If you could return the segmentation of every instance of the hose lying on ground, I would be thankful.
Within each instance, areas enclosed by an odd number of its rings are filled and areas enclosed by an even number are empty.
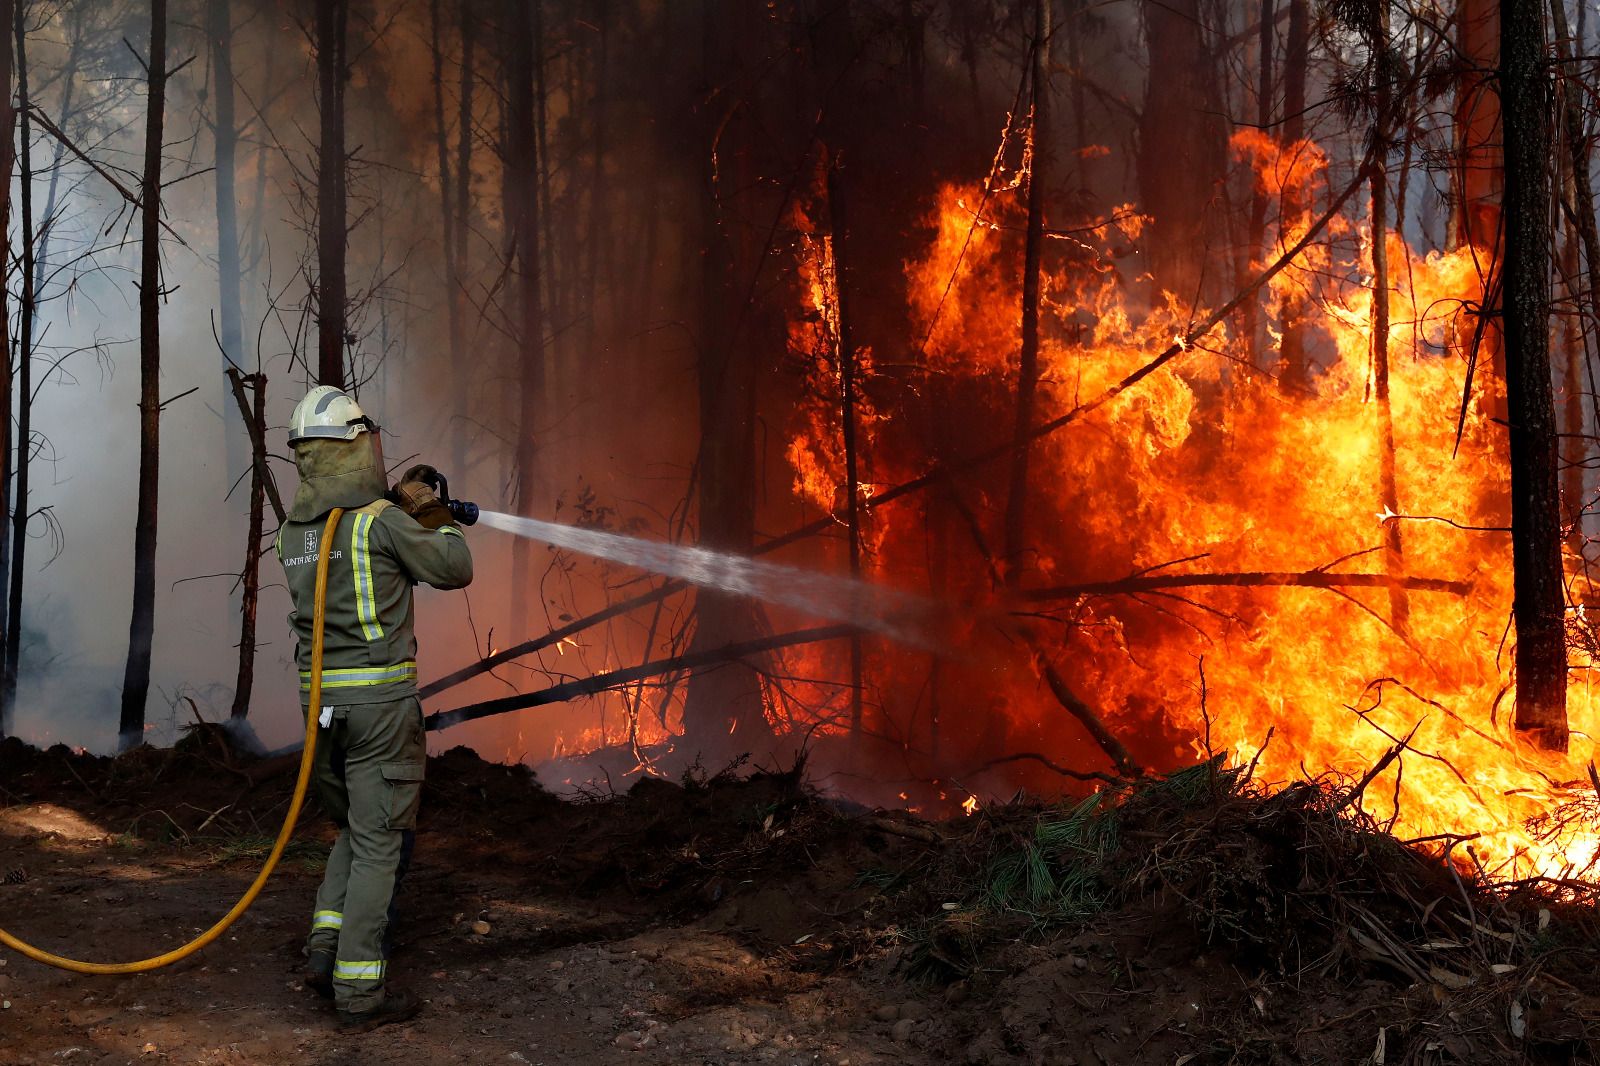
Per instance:
[[[320,543],[315,582],[309,700],[307,707],[306,736],[297,782],[285,819],[266,862],[254,881],[232,909],[209,929],[183,946],[161,955],[129,963],[99,963],[79,961],[50,953],[26,943],[0,928],[0,944],[38,962],[64,970],[91,975],[118,975],[148,972],[173,964],[197,952],[219,938],[254,903],[276,867],[292,835],[307,793],[313,767],[321,696],[322,668],[326,609],[325,598],[330,550],[343,509],[335,508],[329,514]]]

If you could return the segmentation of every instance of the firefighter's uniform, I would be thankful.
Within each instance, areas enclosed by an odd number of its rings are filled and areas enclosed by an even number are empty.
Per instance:
[[[412,586],[419,581],[441,589],[461,588],[472,580],[472,559],[460,529],[437,518],[442,504],[420,521],[384,498],[383,464],[375,433],[335,440],[300,437],[299,410],[291,438],[301,476],[300,490],[275,543],[295,608],[289,619],[297,637],[302,709],[308,701],[315,575],[328,512],[334,507],[347,508],[328,546],[322,689],[315,776],[319,800],[340,829],[316,903],[307,946],[313,973],[326,979],[329,966],[337,1007],[346,1019],[375,1014],[383,1004],[388,930],[395,890],[409,860],[424,774],[425,740],[417,677]]]

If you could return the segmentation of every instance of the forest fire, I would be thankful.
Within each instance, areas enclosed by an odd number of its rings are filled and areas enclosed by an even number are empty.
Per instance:
[[[1464,841],[1492,876],[1589,876],[1600,840],[1582,821],[1552,831],[1547,813],[1587,792],[1595,711],[1583,658],[1574,658],[1570,698],[1575,741],[1568,757],[1544,756],[1512,737],[1507,650],[1511,595],[1506,474],[1490,412],[1496,383],[1480,374],[1464,402],[1462,388],[1484,251],[1469,247],[1417,256],[1391,231],[1390,383],[1400,515],[1389,513],[1380,493],[1381,433],[1373,394],[1371,228],[1361,217],[1335,216],[1328,237],[1272,281],[1268,312],[1277,321],[1284,300],[1310,294],[1313,329],[1329,354],[1311,390],[1285,393],[1232,329],[1219,327],[1179,364],[1038,444],[1031,500],[1040,534],[1021,592],[1002,590],[994,556],[1003,504],[991,470],[951,480],[920,501],[873,509],[870,484],[895,485],[985,448],[1007,417],[1021,283],[1011,268],[1024,211],[1016,199],[979,186],[945,185],[930,220],[927,249],[906,263],[907,295],[922,344],[915,383],[889,405],[866,400],[857,409],[868,471],[860,496],[868,573],[892,585],[932,588],[951,600],[1008,609],[1052,643],[1052,654],[1140,760],[1161,768],[1220,753],[1276,782],[1332,773],[1358,779],[1396,745],[1402,750],[1363,794],[1362,804],[1401,837],[1426,838],[1445,851]],[[927,716],[927,658],[878,644],[869,653],[884,696],[870,729],[902,740],[924,773],[960,772],[1024,747],[1082,768],[1089,744],[1002,632],[978,620],[959,643],[986,651],[937,664],[940,714]],[[1142,219],[1127,209],[1078,243],[1082,252],[1047,277],[1044,300],[1051,326],[1041,352],[1043,411],[1068,411],[1099,395],[1187,330],[1205,309],[1131,307],[1140,264],[1124,254]],[[836,405],[817,404],[788,449],[798,494],[838,514],[844,477]],[[831,242],[803,236],[807,309],[791,329],[791,346],[805,352],[837,345]],[[1242,135],[1234,142],[1274,197],[1321,183],[1325,160],[1319,148]],[[1404,575],[1460,582],[1460,592],[1403,592],[1408,613],[1397,622],[1383,584],[1385,523],[1402,523]],[[1376,575],[1375,587],[1246,587],[1260,573]],[[1171,577],[1170,587],[1072,595],[1072,585],[1124,577]],[[811,651],[817,674],[838,673],[839,659]],[[1017,769],[1017,781],[1045,787],[1050,775]]]
[[[361,1061],[364,1032],[396,1025],[414,1062],[875,1063],[1479,1064],[1600,1062],[1599,693],[1600,227],[1594,5],[1453,0],[829,0],[202,0],[0,0],[0,229],[7,258],[0,317],[0,885],[0,1061]]]

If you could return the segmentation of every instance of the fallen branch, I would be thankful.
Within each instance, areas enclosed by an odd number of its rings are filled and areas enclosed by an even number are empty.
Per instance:
[[[1307,571],[1303,572],[1254,572],[1191,574],[1154,574],[1020,591],[1016,596],[1030,602],[1062,600],[1094,595],[1127,594],[1182,587],[1301,587],[1330,589],[1347,587],[1400,588],[1411,591],[1434,592],[1464,595],[1472,588],[1469,582],[1423,577],[1394,577],[1384,574],[1359,574]]]
[[[936,831],[928,827],[910,823],[896,821],[885,817],[869,817],[864,820],[866,825],[881,832],[930,844],[944,843],[945,838]]]
[[[774,635],[692,654],[680,655],[553,686],[534,692],[487,701],[437,713],[426,718],[427,731],[436,731],[482,718],[543,705],[561,702],[618,688],[656,676],[722,664],[780,648],[850,637],[858,634],[859,628],[848,625],[830,625]]]
[[[1042,652],[1036,650],[1035,655],[1037,667],[1052,693],[1067,711],[1080,722],[1111,760],[1121,775],[1127,778],[1137,778],[1143,776],[1144,771],[1132,757],[1130,752],[1109,730],[1094,711],[1073,692],[1059,672],[1047,660]]]
[[[1028,761],[1037,762],[1049,770],[1059,775],[1082,781],[1100,781],[1112,786],[1123,786],[1129,783],[1127,779],[1100,771],[1079,771],[1063,766],[1041,753],[1033,752],[1020,752],[999,757],[988,761],[965,772],[961,777],[968,778],[997,766],[1017,762]]]
[[[1352,181],[1296,242],[1224,306],[1213,312],[1172,345],[1090,401],[1036,427],[1024,440],[1011,439],[954,465],[939,466],[918,477],[877,494],[860,504],[864,515],[894,501],[910,496],[958,474],[1011,455],[1019,447],[1026,447],[1097,410],[1191,349],[1234,311],[1292,263],[1309,246],[1363,184],[1373,163],[1371,148]],[[533,653],[633,609],[659,601],[689,587],[685,582],[670,579],[654,589],[575,621],[557,631],[524,642],[458,670],[429,684],[420,692],[425,699],[522,656]],[[839,522],[830,515],[754,546],[750,555],[761,556],[835,528]]]

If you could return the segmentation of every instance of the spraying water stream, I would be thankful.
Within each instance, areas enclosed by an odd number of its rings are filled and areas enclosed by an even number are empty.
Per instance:
[[[699,587],[710,588],[792,608],[821,618],[853,624],[905,644],[929,649],[938,643],[934,635],[938,611],[932,601],[901,591],[850,578],[754,560],[740,555],[653,541],[486,510],[481,511],[479,524],[571,551],[679,579]]]

